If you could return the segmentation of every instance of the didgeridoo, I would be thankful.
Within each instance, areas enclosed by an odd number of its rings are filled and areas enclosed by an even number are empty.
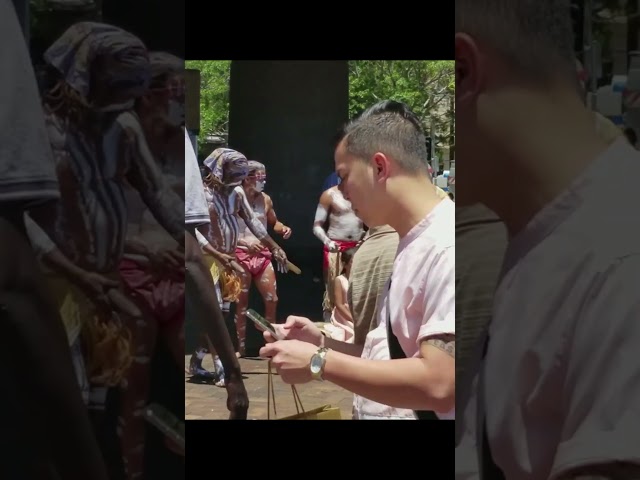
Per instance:
[[[287,266],[289,270],[299,275],[301,272],[300,268],[298,267],[288,260],[287,261]]]

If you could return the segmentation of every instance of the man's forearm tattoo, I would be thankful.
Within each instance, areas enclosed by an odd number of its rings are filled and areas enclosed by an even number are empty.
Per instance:
[[[455,335],[440,335],[432,337],[426,340],[426,343],[435,347],[443,351],[455,359]]]

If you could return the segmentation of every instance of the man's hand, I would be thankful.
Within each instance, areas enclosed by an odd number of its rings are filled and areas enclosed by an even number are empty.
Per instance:
[[[286,253],[281,248],[277,248],[273,250],[273,258],[276,260],[278,269],[281,273],[285,273],[288,271],[287,258]]]
[[[284,324],[274,324],[272,325],[281,336],[286,340],[297,340],[311,344],[317,347],[323,346],[324,341],[324,337],[319,328],[315,326],[313,322],[307,318],[296,316],[289,316]],[[268,331],[264,331],[263,335],[267,343],[272,343],[277,341]]]
[[[139,318],[142,314],[132,299],[126,295],[119,289],[112,289],[107,292],[108,301],[115,315],[112,319],[112,321],[117,321],[120,313],[130,318]]]
[[[113,307],[108,297],[108,291],[119,287],[119,283],[95,272],[85,271],[73,279],[73,283],[91,300],[98,309],[109,317],[113,311]]]
[[[292,229],[289,227],[285,225],[283,225],[281,233],[282,236],[285,240],[290,238],[292,234]]]
[[[333,253],[339,252],[339,248],[337,244],[333,241],[329,241],[326,245],[328,250]]]
[[[261,243],[257,242],[251,242],[253,243],[249,243],[246,245],[247,251],[248,253],[252,255],[257,254],[261,251],[263,247]]]
[[[183,253],[175,249],[162,249],[160,250],[150,251],[147,255],[147,257],[151,263],[153,269],[157,271],[170,272],[179,271],[184,268],[185,259]]]
[[[234,271],[240,275],[244,274],[244,270],[237,262],[236,255],[226,254],[215,250],[209,243],[203,247],[203,252],[212,257],[219,263],[222,268],[228,272]]]
[[[307,383],[312,380],[311,372],[309,367],[311,359],[318,350],[317,346],[310,343],[304,342],[297,340],[291,340],[287,341],[277,341],[273,343],[269,343],[260,349],[260,356],[266,358],[271,358],[272,364],[274,366],[284,382],[288,384],[302,384]]]
[[[235,273],[241,276],[245,274],[246,273],[244,269],[237,261],[233,260],[230,263],[232,270],[236,272]]]
[[[236,263],[236,256],[222,253],[216,253],[215,256],[216,260],[220,263],[223,268],[228,271],[232,271],[235,270],[233,263]]]
[[[249,404],[247,392],[242,379],[237,380],[233,379],[226,379],[226,388],[228,396],[227,401],[227,407],[230,412],[229,420],[246,420]]]

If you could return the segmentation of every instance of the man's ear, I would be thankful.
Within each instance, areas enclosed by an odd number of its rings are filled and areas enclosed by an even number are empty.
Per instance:
[[[376,176],[376,180],[381,181],[386,180],[389,176],[391,172],[391,167],[390,162],[388,158],[384,153],[378,152],[373,157],[372,161],[374,169]]]

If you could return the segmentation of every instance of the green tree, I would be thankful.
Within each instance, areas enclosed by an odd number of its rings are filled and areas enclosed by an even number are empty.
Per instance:
[[[200,71],[201,82],[200,89],[200,126],[199,141],[201,148],[206,140],[206,136],[224,134],[228,133],[229,105],[229,90],[230,68],[231,61],[198,61],[185,61],[186,69],[195,69]]]
[[[433,124],[436,142],[453,148],[454,122],[453,102],[454,84],[454,61],[350,61],[350,97],[349,112],[352,117],[382,99],[393,99],[406,102],[421,119],[428,132]],[[186,61],[186,68],[199,70],[201,77],[200,104],[200,131],[199,140],[202,146],[207,135],[225,135],[228,131],[230,61]]]
[[[403,61],[382,60],[378,61],[349,61],[350,79],[350,97],[349,114],[353,117],[380,100],[389,99],[401,101],[407,104],[421,120],[426,131],[430,133],[432,126],[435,135],[436,145],[453,147],[455,130],[454,105],[455,74],[454,61]]]

